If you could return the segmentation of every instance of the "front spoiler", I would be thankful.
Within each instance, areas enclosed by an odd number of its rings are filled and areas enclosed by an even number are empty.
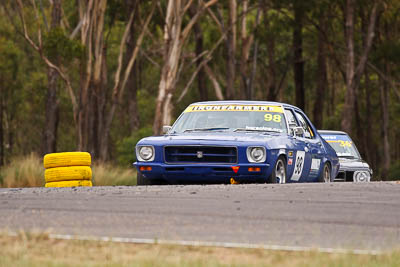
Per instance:
[[[234,178],[236,181],[244,183],[265,182],[271,173],[272,169],[269,164],[265,163],[261,164],[254,164],[248,163],[228,165],[230,164],[169,164],[150,162],[136,162],[133,164],[139,172],[147,178],[153,180],[163,180],[169,183],[230,183],[230,178]],[[260,168],[260,172],[251,172],[247,169],[251,167],[256,167]],[[151,167],[151,171],[140,171],[140,167]],[[236,173],[232,167],[239,167],[239,168]]]

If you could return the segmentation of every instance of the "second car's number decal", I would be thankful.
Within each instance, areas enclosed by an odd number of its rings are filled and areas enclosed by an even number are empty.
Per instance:
[[[300,179],[303,169],[305,158],[305,151],[297,151],[296,154],[296,159],[294,165],[294,169],[293,174],[291,178],[291,180],[297,181]]]

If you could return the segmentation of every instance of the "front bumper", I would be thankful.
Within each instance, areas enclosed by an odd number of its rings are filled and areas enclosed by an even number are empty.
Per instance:
[[[361,169],[357,168],[340,168],[338,173],[334,181],[337,182],[370,182],[372,178],[372,174],[373,175],[371,170],[366,168]],[[359,175],[360,173],[364,173],[367,175],[366,179],[360,180],[359,179]]]
[[[136,162],[133,164],[139,172],[147,178],[153,180],[163,180],[169,183],[230,183],[230,178],[234,178],[236,181],[245,183],[262,182],[266,182],[267,177],[271,174],[272,169],[268,163],[258,164],[245,163],[229,165],[231,164],[169,164],[153,162]],[[249,168],[259,168],[259,171],[249,171]],[[146,170],[141,170],[141,167],[145,167]],[[239,167],[235,173],[234,169]]]

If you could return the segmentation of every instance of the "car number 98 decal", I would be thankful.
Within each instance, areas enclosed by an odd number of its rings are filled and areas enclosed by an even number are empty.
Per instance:
[[[293,175],[292,174],[291,180],[297,181],[300,179],[303,169],[305,158],[305,151],[297,151],[296,154],[296,159],[295,159]]]

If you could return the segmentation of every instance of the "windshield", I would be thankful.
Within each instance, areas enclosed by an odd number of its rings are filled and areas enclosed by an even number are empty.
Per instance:
[[[287,133],[286,121],[284,115],[283,110],[281,106],[262,105],[192,105],[187,108],[174,125],[170,132],[171,133],[177,133],[201,131],[203,132],[212,131],[255,131]]]
[[[359,158],[360,158],[359,154],[352,141],[347,135],[321,135],[331,146],[336,152],[338,156],[338,157]]]

